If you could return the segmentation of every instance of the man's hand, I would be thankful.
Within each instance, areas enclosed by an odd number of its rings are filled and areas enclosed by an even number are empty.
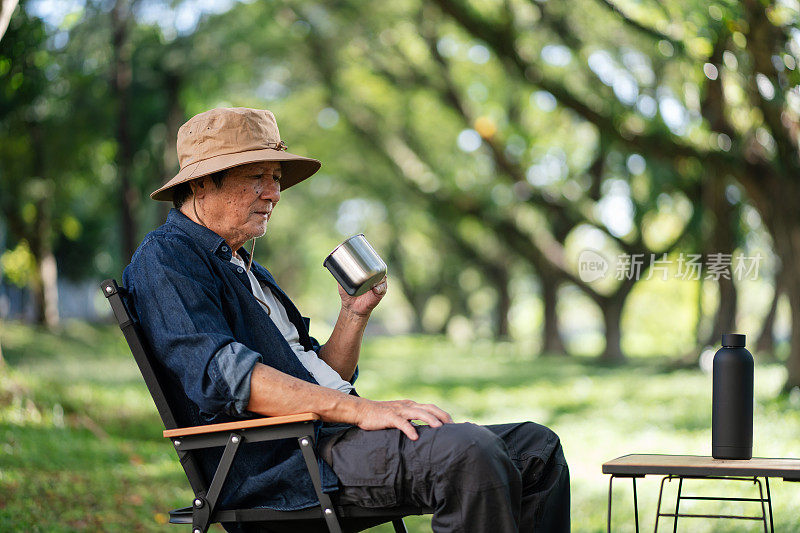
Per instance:
[[[356,425],[360,428],[366,430],[376,430],[390,428],[396,428],[401,430],[412,440],[417,440],[418,434],[410,420],[419,420],[425,422],[432,427],[438,427],[444,424],[453,422],[449,414],[433,404],[422,404],[409,400],[383,401],[374,401],[361,398],[362,402],[357,413]]]
[[[422,404],[409,400],[385,401],[374,401],[304,381],[286,374],[262,363],[256,363],[251,374],[251,391],[247,410],[267,416],[277,416],[307,412],[318,413],[325,422],[342,422],[355,425],[365,430],[377,430],[391,428],[401,429],[411,440],[417,440],[418,435],[411,420],[420,420],[435,428],[452,421],[450,415],[433,404]]]
[[[387,278],[385,277],[371,289],[358,297],[350,296],[339,284],[338,288],[342,304],[342,309],[359,316],[368,316],[371,312],[378,304],[386,293],[387,289]]]

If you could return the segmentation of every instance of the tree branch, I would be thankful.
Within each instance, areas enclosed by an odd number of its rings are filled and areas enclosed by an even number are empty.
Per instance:
[[[686,54],[685,46],[683,42],[659,31],[654,28],[647,26],[633,19],[622,11],[618,6],[609,0],[597,0],[600,5],[606,8],[620,18],[624,24],[649,37],[656,40],[663,40],[669,42],[672,46],[674,51],[682,55]]]
[[[753,58],[753,74],[750,78],[749,91],[751,102],[760,110],[776,144],[779,166],[783,167],[783,174],[795,176],[800,172],[800,158],[798,158],[798,139],[783,121],[785,92],[778,78],[778,73],[772,63],[772,57],[785,48],[785,34],[770,22],[761,3],[754,0],[746,0],[744,4],[749,29],[747,35],[747,48]],[[775,92],[773,98],[767,100],[758,89],[756,76],[759,72],[770,80]]]
[[[617,140],[634,151],[647,154],[650,158],[670,161],[678,157],[692,157],[731,167],[736,167],[728,155],[702,149],[685,144],[679,139],[667,134],[655,134],[651,133],[637,134],[620,128],[615,118],[596,109],[559,83],[546,77],[538,67],[522,58],[516,50],[514,28],[508,25],[498,27],[496,23],[482,18],[467,5],[457,0],[434,0],[440,8],[474,37],[482,40],[490,46],[498,56],[509,61],[520,75],[529,82],[551,93],[560,103],[597,127],[600,131]]]

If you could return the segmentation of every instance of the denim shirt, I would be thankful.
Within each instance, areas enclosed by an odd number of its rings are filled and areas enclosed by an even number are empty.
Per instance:
[[[178,210],[172,208],[165,223],[145,237],[122,276],[129,295],[128,306],[136,316],[142,330],[162,368],[158,369],[170,387],[171,406],[181,426],[235,421],[255,416],[246,411],[250,392],[250,376],[257,361],[301,380],[317,384],[254,296],[245,270],[231,262],[232,251],[223,238],[207,228],[192,221]],[[300,451],[294,439],[246,444],[240,448],[221,493],[220,504],[225,508],[262,506],[282,510],[293,510],[317,505],[318,501]],[[286,309],[287,315],[298,331],[303,348],[319,353],[320,345],[308,332],[308,319],[303,317],[266,269],[254,261],[251,268],[257,279],[268,286]],[[209,483],[221,456],[222,447],[197,452],[198,459]],[[324,491],[336,490],[338,480],[328,465],[320,460]],[[342,429],[327,429],[318,422],[315,426],[316,443],[326,433]],[[236,252],[247,261],[250,256],[241,248]]]

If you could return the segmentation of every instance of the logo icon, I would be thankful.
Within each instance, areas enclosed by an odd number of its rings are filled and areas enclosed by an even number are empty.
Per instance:
[[[590,283],[605,277],[609,269],[609,263],[599,252],[589,249],[582,250],[578,258],[578,273],[581,280],[587,283]]]

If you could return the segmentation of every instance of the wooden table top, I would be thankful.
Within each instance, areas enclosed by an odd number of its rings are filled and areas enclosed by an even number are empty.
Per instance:
[[[753,458],[749,460],[727,460],[715,459],[709,456],[646,454],[633,454],[623,456],[602,464],[602,473],[627,476],[662,475],[706,476],[781,477],[789,481],[800,481],[800,459],[790,458]]]

